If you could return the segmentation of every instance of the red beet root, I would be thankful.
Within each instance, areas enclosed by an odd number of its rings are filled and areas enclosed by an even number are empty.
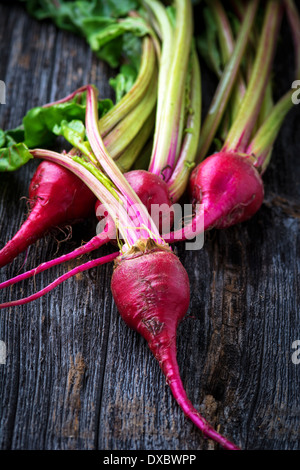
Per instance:
[[[217,228],[225,228],[249,219],[258,211],[263,201],[264,194],[263,183],[261,177],[249,158],[240,155],[236,153],[228,153],[222,152],[213,155],[200,164],[193,170],[190,181],[190,192],[193,203],[203,203],[207,221],[204,226],[210,224]],[[215,223],[215,215],[218,216]]]
[[[31,181],[29,188],[29,196],[31,207],[30,214],[19,230],[9,242],[4,246],[0,252],[0,268],[11,262],[14,258],[47,233],[50,229],[76,223],[93,214],[96,198],[84,183],[76,176],[68,170],[55,163],[43,161],[38,167]]]
[[[239,448],[216,432],[194,407],[188,399],[181,380],[176,357],[176,333],[178,325],[185,315],[189,307],[190,289],[188,275],[176,255],[168,249],[162,249],[148,240],[144,248],[136,247],[129,255],[119,256],[116,260],[111,282],[111,290],[118,309],[121,316],[128,326],[135,330],[144,337],[156,359],[157,359],[170,387],[174,397],[185,414],[206,436],[220,443],[224,448],[234,450]]]
[[[195,228],[196,224],[203,230],[208,230],[214,227],[220,229],[242,222],[251,218],[258,210],[261,206],[264,196],[264,190],[262,178],[252,162],[250,157],[244,156],[237,153],[219,152],[207,158],[194,169],[191,175],[189,189],[194,207],[198,204],[201,204],[192,222],[180,230],[164,235],[164,239],[168,242],[183,240],[187,238],[191,238],[193,233],[195,234]],[[204,224],[197,223],[203,216]]]

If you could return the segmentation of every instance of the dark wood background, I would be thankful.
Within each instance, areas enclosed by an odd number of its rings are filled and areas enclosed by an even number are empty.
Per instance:
[[[259,213],[250,221],[223,231],[212,231],[206,234],[204,246],[200,251],[186,251],[180,243],[176,250],[190,277],[192,295],[188,314],[178,329],[178,359],[183,381],[191,401],[216,428],[244,449],[277,450],[299,450],[300,396],[299,365],[292,363],[293,342],[300,338],[299,324],[300,310],[300,104],[291,110],[277,139],[271,163],[265,175],[265,201]],[[201,433],[184,416],[173,399],[158,366],[143,340],[127,327],[119,317],[110,292],[111,265],[93,269],[69,280],[46,296],[24,307],[0,310],[0,339],[7,344],[7,361],[0,366],[0,449],[26,449],[185,450],[220,449],[214,443],[203,439]],[[62,97],[87,82],[95,83],[104,97],[114,97],[107,79],[114,73],[96,58],[82,39],[57,29],[51,22],[39,23],[27,15],[22,5],[11,2],[0,4],[0,79],[6,82],[6,105],[0,105],[0,128],[8,129],[18,126],[28,109]],[[38,162],[32,162],[13,174],[0,174],[0,247],[15,233],[26,216],[26,199],[29,182]],[[95,221],[91,220],[73,228],[72,238],[62,242],[69,233],[50,234],[21,255],[9,266],[0,270],[0,281],[69,251],[95,234]],[[293,81],[293,49],[286,25],[279,43],[274,75],[276,97],[288,89]],[[0,295],[1,302],[32,293],[78,263],[111,251],[109,246],[91,255],[41,274],[34,281],[25,281]],[[204,110],[214,89],[214,80],[203,65]]]

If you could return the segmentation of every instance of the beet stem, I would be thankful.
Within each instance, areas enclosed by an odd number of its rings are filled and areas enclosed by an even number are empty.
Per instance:
[[[0,290],[6,288],[10,286],[44,271],[58,265],[99,248],[104,244],[110,242],[110,237],[108,233],[104,233],[94,237],[88,242],[84,245],[67,254],[61,256],[55,259],[46,262],[41,264],[35,268],[28,271],[20,274],[10,279],[0,283]]]
[[[152,72],[155,68],[156,57],[154,44],[152,38],[146,36],[143,41],[143,49],[141,59],[141,63],[138,76],[133,86],[114,107],[99,120],[99,124],[102,137],[104,137],[123,119],[137,106],[145,95],[150,82],[152,78]]]
[[[208,211],[204,211],[203,203],[196,206],[196,212],[191,222],[181,228],[162,235],[166,243],[175,243],[181,241],[188,240],[192,240],[195,236],[205,232],[213,227],[224,214],[221,209],[216,207],[215,210]]]
[[[225,68],[212,101],[210,107],[203,124],[198,145],[197,158],[197,163],[201,162],[209,149],[220,123],[226,109],[229,98],[239,72],[239,68],[245,51],[252,28],[258,4],[256,0],[250,2],[244,17],[234,50]]]
[[[194,162],[196,157],[201,125],[201,104],[202,100],[201,91],[201,77],[200,66],[196,51],[193,46],[192,50],[191,63],[192,71],[191,69],[190,100],[190,112],[187,118],[185,135],[182,140],[182,144],[177,162],[170,178],[167,182],[170,196],[174,203],[178,201],[184,193],[188,183],[191,169],[195,164]]]
[[[119,256],[119,252],[115,252],[115,253],[83,263],[83,264],[72,269],[66,273],[56,279],[51,283],[39,291],[25,298],[20,299],[0,304],[0,309],[2,309],[10,307],[23,305],[31,302],[43,296],[68,279],[74,276],[79,273],[97,266],[99,266],[112,261],[118,256]]]
[[[245,152],[247,146],[257,119],[268,81],[269,81],[271,68],[275,53],[279,27],[281,22],[282,12],[282,6],[280,0],[269,0],[266,7],[263,27],[259,42],[254,64],[249,84],[240,108],[235,120],[230,129],[223,147],[223,151],[234,151]]]
[[[293,0],[285,0],[285,5],[287,16],[289,22],[294,45],[295,65],[295,79],[299,79],[300,75],[300,16],[296,5]]]
[[[268,117],[259,128],[246,149],[246,153],[249,155],[255,155],[257,162],[254,166],[260,169],[263,174],[269,162],[267,158],[271,151],[282,124],[287,114],[293,106],[292,95],[294,90],[289,90],[273,107],[273,108],[270,112]]]
[[[183,127],[185,102],[184,101],[185,86],[186,82],[191,49],[193,29],[194,29],[191,3],[188,1],[176,0],[174,4],[176,11],[176,24],[174,28],[168,26],[161,31],[162,41],[162,57],[158,81],[158,102],[153,147],[149,168],[149,171],[158,175],[164,174],[166,182],[169,178],[164,172],[167,167],[172,169],[178,158],[181,145]],[[153,13],[161,27],[169,22],[168,15],[165,8],[161,9],[158,2],[147,0],[147,4]]]

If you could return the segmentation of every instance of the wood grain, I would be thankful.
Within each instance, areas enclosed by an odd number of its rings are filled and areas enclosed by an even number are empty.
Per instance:
[[[300,338],[300,238],[299,234],[300,192],[300,105],[291,110],[276,142],[270,166],[265,175],[265,201],[259,213],[250,221],[223,231],[212,231],[206,234],[204,247],[197,251],[186,251],[183,243],[177,245],[177,252],[190,277],[192,295],[188,314],[178,329],[178,359],[183,381],[190,399],[213,425],[244,449],[281,450],[299,450],[300,396],[299,366],[292,362],[293,342]],[[0,365],[0,450],[23,449],[187,450],[218,449],[217,445],[202,438],[201,433],[185,418],[173,399],[158,366],[143,340],[125,326],[118,314],[110,293],[112,265],[93,269],[69,280],[46,296],[27,306],[0,311],[0,338],[7,346],[6,364]],[[107,81],[114,72],[94,57],[82,39],[57,29],[49,22],[39,23],[29,17],[17,2],[11,6],[0,4],[0,28],[1,48],[0,79],[5,81],[7,89],[6,104],[0,106],[0,128],[8,129],[18,126],[29,108],[63,97],[86,82],[95,83],[103,97],[114,97]],[[38,162],[32,162],[13,174],[0,174],[0,247],[14,234],[26,216],[26,198],[29,181]],[[73,249],[95,233],[95,220],[90,220],[72,229],[72,238],[65,241],[66,233],[53,233],[41,240],[7,267],[0,270],[0,281]],[[77,263],[112,251],[112,247],[105,247],[91,255],[39,275],[34,280],[22,282],[12,289],[1,293],[0,301],[12,299],[39,289]],[[278,97],[292,82],[293,51],[286,25],[279,47],[274,76]],[[204,102],[209,101],[213,80],[203,65]]]

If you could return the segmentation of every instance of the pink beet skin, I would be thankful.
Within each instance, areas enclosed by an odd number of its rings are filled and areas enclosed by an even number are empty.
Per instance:
[[[226,228],[230,226],[244,221],[251,218],[258,210],[263,202],[264,194],[264,189],[261,177],[249,158],[242,156],[237,153],[232,153],[220,152],[211,156],[206,159],[194,169],[191,175],[189,189],[193,203],[200,203],[204,205],[204,222],[206,230],[212,225],[217,228]]]
[[[190,292],[188,275],[176,255],[170,251],[157,250],[134,258],[120,259],[113,273],[111,284],[112,292],[120,314],[126,323],[145,337],[155,355],[160,356],[160,344],[157,339],[163,344],[169,342],[175,346],[175,340],[177,324],[185,315],[189,306]]]
[[[43,207],[47,207],[48,217],[57,224],[73,221],[74,222],[80,221],[84,218],[93,214],[94,205],[96,197],[79,178],[70,171],[55,163],[47,161],[42,161],[39,165],[31,181],[29,188],[29,197],[33,204],[33,209],[38,202]]]
[[[53,228],[73,224],[82,220],[90,216],[94,213],[94,207],[96,198],[84,183],[76,176],[68,170],[57,164],[50,162],[42,161],[37,168],[29,186],[30,214],[19,230],[14,236],[0,251],[0,267],[7,265],[17,256]]]
[[[156,248],[147,252],[126,257],[120,256],[115,262],[115,266],[111,281],[111,291],[120,315],[129,327],[135,330],[144,337],[158,362],[166,378],[175,399],[187,417],[208,437],[219,443],[226,449],[235,450],[239,448],[223,436],[217,433],[193,406],[188,399],[181,380],[176,355],[176,333],[178,324],[184,317],[189,307],[190,289],[188,275],[180,261],[173,252]]]
[[[145,170],[133,170],[124,174],[127,180],[142,202],[146,207],[151,216],[157,224],[160,231],[162,231],[162,227],[172,227],[174,218],[174,214],[172,210],[169,211],[165,209],[172,207],[172,200],[169,194],[168,186],[160,177]],[[98,201],[96,203],[96,213],[102,214],[108,212],[105,210],[97,210],[102,203]],[[156,206],[163,206],[156,218],[155,216],[156,210]],[[109,219],[109,215],[108,217],[107,222]]]
[[[195,167],[191,174],[189,184],[189,191],[195,214],[191,222],[176,231],[163,234],[165,241],[171,243],[191,238],[201,232],[214,228],[223,229],[250,219],[260,208],[264,198],[264,188],[262,178],[252,162],[249,156],[236,153],[224,152],[219,152],[208,157]]]
[[[166,225],[170,225],[170,229],[173,224],[174,215],[172,211],[168,212],[166,209],[172,207],[172,200],[169,193],[168,185],[157,175],[144,170],[133,170],[124,174],[126,178],[143,203],[147,208],[152,218],[156,221],[155,212],[155,206],[164,206],[165,208],[159,215],[157,222],[160,230]]]

